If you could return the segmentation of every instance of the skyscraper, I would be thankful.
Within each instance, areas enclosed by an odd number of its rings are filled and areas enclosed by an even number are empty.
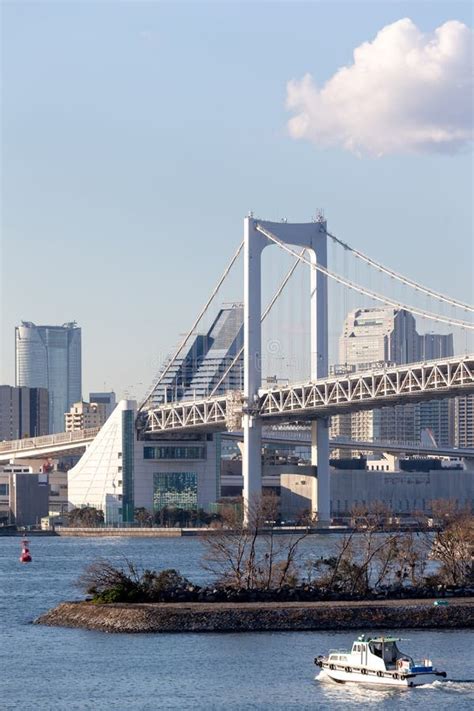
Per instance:
[[[72,404],[81,400],[81,330],[74,322],[66,323],[61,326],[38,326],[31,322],[23,322],[15,330],[16,370],[16,386],[47,387],[49,394],[49,433],[64,431],[64,413],[69,410]]]
[[[412,314],[402,309],[386,308],[360,308],[349,313],[345,321],[342,335],[339,342],[339,364],[358,365],[365,365],[377,362],[384,363],[390,363],[400,365],[416,361],[418,354],[418,334],[416,330],[416,321]]]
[[[417,360],[418,352],[418,334],[416,330],[416,322],[412,314],[404,310],[391,308],[361,308],[350,312],[346,318],[339,342],[339,356],[341,367],[350,370],[362,370],[388,364],[403,364]],[[355,440],[365,441],[390,439],[402,441],[412,441],[417,438],[417,412],[415,404],[405,405],[353,413],[332,418],[331,430],[332,436],[343,434]]]

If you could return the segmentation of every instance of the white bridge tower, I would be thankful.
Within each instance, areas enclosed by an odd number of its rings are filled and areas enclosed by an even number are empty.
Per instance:
[[[243,449],[244,515],[248,518],[249,504],[261,496],[262,489],[261,460],[261,447],[262,443],[261,424],[257,408],[262,375],[261,300],[261,256],[264,248],[273,243],[265,234],[265,229],[286,245],[297,245],[307,249],[312,263],[327,268],[327,244],[326,223],[321,217],[312,223],[292,224],[285,222],[267,222],[248,216],[244,222],[244,412],[243,419],[244,445]],[[312,268],[310,282],[311,333],[311,379],[314,380],[328,376],[328,300],[326,275]],[[329,427],[327,418],[319,418],[312,422],[312,464],[317,466],[317,497],[313,504],[313,512],[317,513],[319,526],[328,525],[330,520],[329,439]]]

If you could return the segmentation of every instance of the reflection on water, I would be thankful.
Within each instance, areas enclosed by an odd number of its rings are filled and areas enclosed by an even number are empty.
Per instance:
[[[1,707],[3,711],[78,711],[99,710],[153,711],[159,709],[225,710],[304,711],[311,709],[398,709],[402,703],[410,709],[445,711],[448,704],[456,711],[474,708],[474,687],[471,663],[473,635],[467,631],[403,631],[401,636],[410,638],[405,647],[416,657],[430,656],[438,666],[447,670],[451,681],[439,682],[412,690],[371,688],[350,684],[342,685],[314,680],[318,670],[313,663],[314,657],[334,647],[349,647],[357,634],[351,632],[151,635],[108,635],[103,633],[34,626],[28,623],[39,614],[64,599],[76,599],[82,595],[73,584],[83,567],[99,556],[117,562],[127,557],[144,566],[158,568],[174,567],[197,582],[204,582],[205,576],[199,565],[201,546],[199,539],[84,539],[32,538],[31,545],[33,564],[21,566],[18,561],[20,539],[0,538]],[[324,554],[327,540],[315,535],[308,544],[308,551],[316,555]]]

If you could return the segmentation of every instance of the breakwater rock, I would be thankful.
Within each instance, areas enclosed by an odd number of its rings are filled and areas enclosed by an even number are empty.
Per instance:
[[[399,600],[335,602],[315,602],[217,603],[129,603],[95,604],[91,602],[64,602],[35,620],[36,624],[71,627],[119,633],[235,632],[317,630],[359,630],[417,628],[474,628],[474,598],[451,599],[448,605],[434,606],[432,600]]]

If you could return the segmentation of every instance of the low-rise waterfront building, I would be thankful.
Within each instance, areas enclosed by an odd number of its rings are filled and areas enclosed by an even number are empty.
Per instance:
[[[12,466],[12,470],[9,474],[9,521],[20,527],[39,525],[42,517],[48,515],[49,499],[49,488],[48,473],[43,473],[21,472],[17,471]]]
[[[171,437],[154,441],[139,440],[135,426],[136,405],[134,401],[122,400],[118,405],[78,463],[68,473],[68,496],[71,507],[91,506],[103,510],[106,522],[134,522],[134,508],[143,507],[155,513],[165,507],[176,507],[188,509],[206,508],[220,496],[218,488],[220,459],[219,436],[210,434]]]
[[[48,487],[48,506],[45,515],[54,518],[61,517],[68,509],[67,482],[67,471],[59,467],[57,460],[23,459],[0,467],[0,521],[14,523],[14,513],[11,508],[10,503],[11,479],[12,474],[39,475],[47,475]],[[44,476],[41,481],[44,482]],[[36,519],[33,523],[37,523]]]

